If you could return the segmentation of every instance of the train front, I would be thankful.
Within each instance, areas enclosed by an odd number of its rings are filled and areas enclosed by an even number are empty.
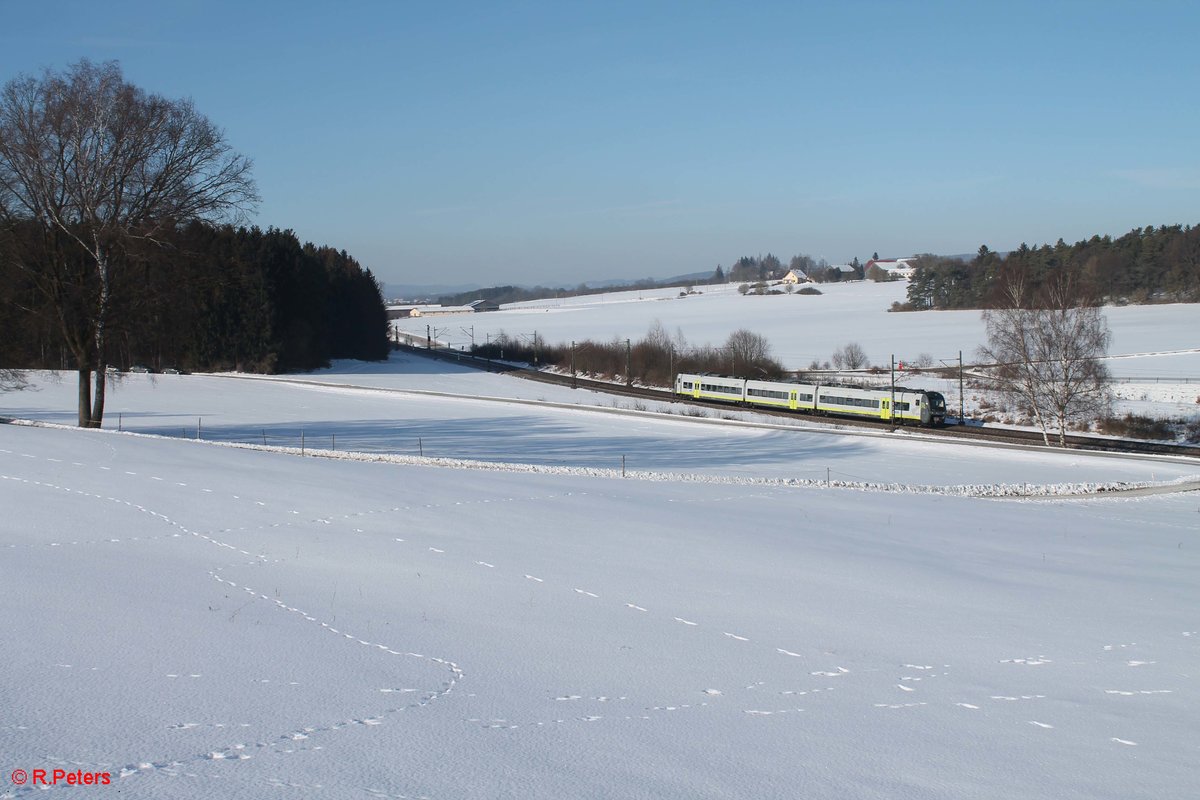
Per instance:
[[[928,419],[923,419],[922,422],[932,427],[945,425],[946,407],[944,396],[938,392],[929,391],[925,393],[927,402],[924,405],[928,412]]]

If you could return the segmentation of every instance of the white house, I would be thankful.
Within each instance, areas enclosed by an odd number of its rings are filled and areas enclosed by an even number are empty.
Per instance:
[[[891,259],[873,259],[867,262],[866,269],[869,270],[872,265],[876,266],[893,276],[911,279],[915,271],[915,267],[911,264],[917,259],[914,257]]]
[[[781,283],[786,284],[796,284],[809,282],[809,279],[803,270],[797,269],[792,269],[781,279]]]

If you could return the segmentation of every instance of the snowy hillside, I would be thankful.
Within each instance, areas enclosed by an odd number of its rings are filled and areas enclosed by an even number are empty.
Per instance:
[[[1194,795],[1200,664],[1197,493],[1075,500],[1000,500],[905,491],[974,483],[1057,485],[1092,482],[1197,480],[1195,462],[1119,459],[939,446],[908,437],[855,437],[578,406],[573,393],[440,367],[436,373],[377,368],[309,377],[377,389],[202,376],[130,376],[111,393],[110,421],[176,438],[0,424],[0,563],[3,571],[6,667],[0,675],[0,750],[12,770],[108,773],[114,786],[56,787],[55,795],[151,798],[371,797],[856,798],[1186,798]],[[411,463],[364,463],[183,440],[200,418],[203,437],[281,444],[302,427],[309,448],[361,446]],[[67,382],[4,398],[6,414],[70,422],[73,387]],[[831,465],[834,480],[886,478],[891,491],[780,484],[779,476],[823,476]],[[494,463],[424,462],[411,451],[414,435],[439,455]],[[30,797],[37,789],[5,779],[0,797]],[[470,392],[461,401],[418,392]],[[615,456],[636,464],[622,479]]]
[[[437,330],[439,340],[456,346],[469,345],[471,325],[478,344],[502,331],[514,337],[535,332],[551,344],[582,340],[640,339],[657,319],[673,335],[680,330],[691,344],[721,344],[732,331],[745,326],[769,339],[776,355],[789,369],[805,368],[814,360],[827,361],[834,350],[853,340],[861,344],[873,364],[887,364],[891,355],[908,362],[927,352],[936,360],[956,361],[960,350],[969,362],[985,337],[979,311],[945,311],[910,313],[888,313],[892,301],[905,301],[906,282],[820,284],[821,295],[740,296],[733,284],[697,287],[703,294],[679,297],[679,289],[663,289],[538,301],[508,306],[500,312],[396,320],[399,330],[424,338],[428,325]],[[1200,304],[1109,307],[1104,310],[1113,334],[1109,365],[1115,375],[1128,378],[1200,376]]]

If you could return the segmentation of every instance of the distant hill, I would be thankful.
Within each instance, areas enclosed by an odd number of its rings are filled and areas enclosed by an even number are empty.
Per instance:
[[[713,271],[708,271],[693,273],[665,278],[645,278],[635,279],[631,278],[619,279],[588,280],[581,283],[589,288],[594,289],[613,287],[633,286],[650,282],[660,285],[677,285],[693,281],[697,282],[708,281],[713,276]]]
[[[427,284],[423,285],[413,284],[385,283],[382,288],[385,299],[423,300],[435,298],[442,295],[463,293],[473,291],[481,288],[479,284],[461,284],[457,285]]]

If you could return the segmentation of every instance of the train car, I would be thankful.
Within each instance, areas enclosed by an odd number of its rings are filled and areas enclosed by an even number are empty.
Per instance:
[[[747,404],[753,405],[780,408],[790,410],[813,411],[816,394],[816,385],[809,384],[747,380],[745,392]]]
[[[904,387],[870,389],[831,385],[819,387],[818,396],[814,409],[818,413],[861,417],[931,426],[944,424],[945,408],[944,399],[940,393],[909,389]]]
[[[727,402],[741,403],[745,401],[745,379],[706,374],[679,374],[676,378],[676,393],[685,395],[697,399],[703,399]]]
[[[943,426],[945,417],[945,401],[941,393],[900,387],[893,390],[779,381],[763,381],[702,374],[681,374],[676,376],[675,393],[686,397],[826,415],[864,418],[929,426]]]

